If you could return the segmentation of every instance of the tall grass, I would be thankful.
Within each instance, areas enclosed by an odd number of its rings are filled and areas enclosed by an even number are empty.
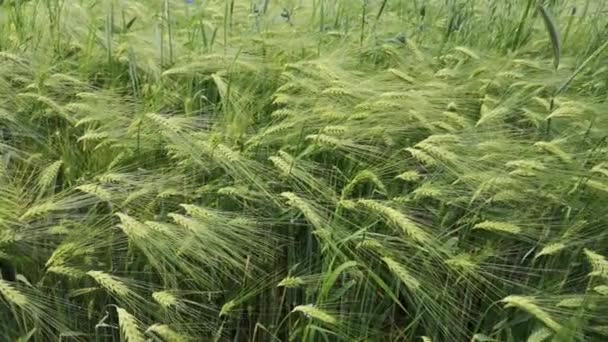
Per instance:
[[[0,22],[0,340],[5,341],[290,341],[602,341],[608,338],[608,131],[607,4],[602,1],[368,0],[355,1],[113,0],[32,0],[1,2]]]

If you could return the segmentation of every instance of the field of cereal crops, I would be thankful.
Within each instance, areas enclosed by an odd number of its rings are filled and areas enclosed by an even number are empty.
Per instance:
[[[608,341],[608,1],[593,0],[0,0],[0,341],[122,341],[126,342],[235,341],[310,341],[537,342]]]

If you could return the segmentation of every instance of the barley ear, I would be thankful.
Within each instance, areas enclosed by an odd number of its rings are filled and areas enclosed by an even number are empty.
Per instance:
[[[153,324],[146,330],[146,334],[154,333],[160,337],[165,341],[176,342],[185,342],[191,339],[179,333],[172,329],[168,325],[162,324]]]
[[[505,307],[514,307],[524,311],[533,316],[537,319],[545,324],[549,328],[556,332],[561,330],[562,326],[552,318],[549,314],[536,304],[533,297],[528,297],[522,296],[512,295],[504,298],[502,302],[506,304]]]
[[[472,229],[478,229],[497,232],[509,233],[515,235],[519,234],[522,230],[519,226],[509,223],[505,222],[489,221],[485,221],[475,225]]]
[[[100,271],[88,271],[86,274],[93,278],[96,282],[106,290],[120,298],[124,298],[131,293],[130,289],[123,283],[119,280],[108,274]]]
[[[136,318],[125,310],[117,307],[117,311],[119,320],[119,324],[122,335],[125,342],[144,342],[145,340],[138,323]]]
[[[159,291],[153,293],[152,296],[155,301],[160,304],[163,308],[168,309],[168,308],[176,306],[178,302],[178,300],[175,295],[174,295],[167,291]]]
[[[386,264],[390,270],[392,272],[412,291],[416,291],[420,286],[420,282],[404,267],[393,259],[388,257],[381,258]]]
[[[21,308],[25,308],[29,305],[29,301],[26,296],[16,289],[8,282],[0,278],[0,299],[4,299],[8,303],[15,305]]]
[[[323,322],[329,324],[334,325],[337,323],[337,319],[331,315],[317,308],[312,305],[299,305],[294,308],[292,312],[301,312],[306,316]]]

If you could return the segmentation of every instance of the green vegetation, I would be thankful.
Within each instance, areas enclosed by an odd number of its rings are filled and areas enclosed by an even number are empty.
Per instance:
[[[608,2],[591,0],[250,0],[4,0],[0,10],[0,341],[503,341],[608,341]]]

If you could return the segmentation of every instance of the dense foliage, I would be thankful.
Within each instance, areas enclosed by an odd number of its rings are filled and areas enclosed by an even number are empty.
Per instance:
[[[605,341],[608,337],[608,1],[468,0],[10,0],[0,6],[0,341],[130,341]]]

